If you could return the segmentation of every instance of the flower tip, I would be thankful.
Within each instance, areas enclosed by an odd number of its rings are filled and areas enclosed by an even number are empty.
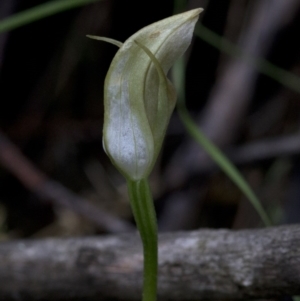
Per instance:
[[[195,11],[195,14],[199,14],[205,9],[201,8],[197,8],[190,11]]]
[[[97,37],[93,35],[89,35],[89,34],[85,36],[88,38],[93,39],[97,39]]]
[[[195,8],[197,9],[193,9],[186,12],[187,14],[191,14],[190,15],[191,20],[193,18],[198,17],[198,15],[205,9],[201,8]]]

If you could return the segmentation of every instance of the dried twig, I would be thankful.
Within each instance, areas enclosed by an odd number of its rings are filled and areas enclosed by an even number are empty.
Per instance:
[[[296,155],[300,154],[300,133],[295,133],[297,134],[288,135],[281,137],[276,137],[247,143],[241,146],[229,149],[226,153],[229,159],[234,163],[239,165],[242,164],[257,163],[258,161],[272,159],[272,158],[289,156]],[[207,160],[207,161],[203,163],[200,173],[205,173],[212,170],[217,167],[211,160]]]
[[[231,231],[227,230],[203,230],[191,232],[180,232],[160,235],[160,254],[158,287],[159,300],[243,299],[254,298],[268,298],[286,295],[300,294],[300,226],[295,225],[256,230]],[[0,300],[6,300],[117,300],[139,300],[142,281],[142,252],[139,238],[131,234],[118,236],[69,239],[49,239],[45,240],[8,242],[0,244]]]

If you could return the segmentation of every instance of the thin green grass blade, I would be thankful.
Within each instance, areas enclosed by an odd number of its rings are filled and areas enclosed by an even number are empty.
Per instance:
[[[209,140],[198,127],[189,114],[185,106],[185,67],[184,60],[182,57],[173,67],[172,71],[174,83],[178,93],[178,97],[177,112],[187,131],[192,137],[208,154],[211,158],[223,171],[239,188],[245,195],[249,200],[261,218],[263,222],[266,226],[270,226],[272,224],[269,218],[257,197],[247,182],[235,166],[231,162],[222,152],[222,151]]]
[[[221,51],[231,56],[240,57],[248,61],[258,69],[261,73],[266,75],[276,81],[280,83],[284,86],[300,94],[300,78],[292,73],[285,70],[277,66],[262,58],[255,57],[245,54],[239,47],[235,45],[225,38],[220,36],[211,30],[207,28],[201,24],[196,26],[195,31],[196,36],[197,36],[209,44]]]
[[[50,1],[46,3],[42,4],[26,10],[15,14],[7,18],[0,21],[0,34],[17,28],[44,18],[64,11],[95,2],[99,1],[101,0],[57,0],[55,1]]]
[[[86,35],[87,38],[88,36],[88,38],[96,40],[101,41],[107,42],[116,46],[120,48],[121,46],[122,48],[123,43],[114,39],[103,37],[92,35]]]
[[[213,160],[241,190],[244,193],[258,213],[266,226],[270,226],[272,224],[270,220],[257,197],[246,181],[235,166],[231,163],[229,159],[222,153],[220,149],[213,144],[203,133],[197,126],[195,122],[191,118],[189,114],[186,109],[182,107],[180,109],[178,106],[178,112],[181,119],[187,130],[197,143],[199,143],[202,147],[209,155]]]

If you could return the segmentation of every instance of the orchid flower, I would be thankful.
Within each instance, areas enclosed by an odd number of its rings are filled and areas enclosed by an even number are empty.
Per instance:
[[[139,180],[147,177],[151,171],[161,148],[169,120],[176,103],[176,94],[173,86],[166,76],[170,68],[174,63],[187,49],[191,41],[195,24],[202,9],[195,9],[190,11],[167,18],[143,28],[122,43],[111,39],[91,36],[90,37],[110,42],[120,47],[111,64],[105,80],[104,98],[105,114],[104,118],[103,145],[112,162],[126,178],[133,180]]]
[[[105,108],[103,136],[103,147],[113,163],[126,178],[133,214],[143,242],[144,258],[144,278],[143,301],[156,301],[158,256],[157,245],[157,226],[154,206],[147,179],[154,165],[161,148],[168,124],[176,102],[176,94],[173,85],[167,78],[167,73],[176,60],[184,53],[190,44],[196,22],[202,9],[196,9],[170,17],[143,28],[129,38],[123,43],[112,39],[93,36],[88,37],[112,43],[119,47],[106,76],[104,92],[104,104]]]

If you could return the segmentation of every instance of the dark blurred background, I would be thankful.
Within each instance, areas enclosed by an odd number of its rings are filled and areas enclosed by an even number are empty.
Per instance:
[[[110,37],[122,41],[146,25],[172,15],[176,6],[173,0],[133,1],[105,0],[60,13],[0,35],[0,240],[28,237],[67,236],[122,232],[131,230],[133,223],[124,181],[111,164],[102,148],[103,101],[103,85],[106,72],[117,49],[112,45],[87,39],[86,34]],[[299,80],[292,75],[300,76],[300,47],[297,41],[300,23],[300,2],[295,0],[191,0],[182,3],[185,10],[197,7],[204,7],[192,45],[187,53],[186,96],[187,108],[204,131],[229,157],[238,167],[257,194],[275,224],[300,222],[300,183]],[[157,210],[160,231],[196,229],[201,227],[238,229],[263,226],[256,212],[239,190],[218,167],[214,165],[202,150],[188,135],[175,111],[171,121],[162,153],[150,178]],[[9,0],[0,2],[0,20],[16,13],[45,2],[29,0]],[[240,47],[247,56],[229,55],[222,51],[228,41]],[[270,67],[268,76],[259,71],[266,65],[253,57],[264,58],[278,67],[285,69],[286,73]],[[213,38],[207,28],[225,39],[217,42],[218,49],[206,40]]]

